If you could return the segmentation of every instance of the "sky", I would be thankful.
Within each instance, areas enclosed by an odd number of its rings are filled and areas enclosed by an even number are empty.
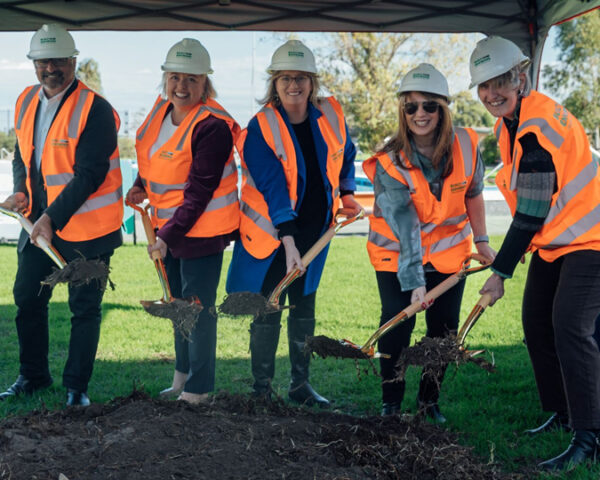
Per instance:
[[[105,96],[118,112],[125,127],[128,115],[130,124],[129,135],[134,135],[133,126],[141,120],[142,112],[148,112],[158,95],[158,87],[162,73],[160,68],[170,47],[183,38],[189,37],[199,39],[209,52],[214,73],[211,77],[218,94],[217,99],[243,128],[258,109],[255,99],[263,96],[267,77],[266,70],[273,52],[283,41],[282,36],[268,32],[169,32],[165,31],[153,32],[84,32],[74,31],[72,34],[80,54],[78,59],[94,58],[98,62]],[[32,62],[26,58],[33,32],[0,32],[0,76],[2,84],[0,91],[0,130],[4,131],[13,124],[14,106],[17,97],[26,86],[37,83]],[[296,34],[311,49],[325,46],[322,33],[301,33]],[[552,34],[546,44],[542,64],[555,61],[556,53],[552,47]],[[467,88],[468,78],[450,84],[451,94]],[[465,63],[465,71],[468,71],[467,59],[456,59]]]

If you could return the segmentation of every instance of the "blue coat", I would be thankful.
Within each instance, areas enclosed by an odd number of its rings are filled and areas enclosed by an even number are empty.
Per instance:
[[[269,215],[274,226],[295,219],[303,201],[306,182],[306,169],[302,152],[285,110],[280,105],[278,109],[284,120],[294,144],[298,171],[297,190],[298,200],[294,210],[291,206],[285,175],[280,161],[265,141],[256,117],[251,118],[247,128],[247,136],[243,148],[244,159],[258,189],[262,193],[269,208]],[[232,259],[229,269],[226,287],[228,293],[244,291],[260,292],[266,274],[276,254],[277,250],[265,259],[257,259],[245,250],[241,241],[236,241]],[[320,131],[317,121],[323,113],[309,102],[308,111],[318,161],[327,196],[328,210],[331,212],[331,186],[326,175],[327,153],[327,145]],[[355,191],[354,170],[355,146],[347,134],[342,168],[340,174],[340,190]],[[312,262],[307,268],[304,295],[312,294],[317,289],[326,259],[328,248],[327,246]],[[326,231],[331,221],[330,212],[321,230],[321,235]]]

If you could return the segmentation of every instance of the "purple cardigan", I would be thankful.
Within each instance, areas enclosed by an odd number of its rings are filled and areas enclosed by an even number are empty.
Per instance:
[[[204,211],[214,192],[218,186],[233,145],[233,140],[231,132],[225,120],[210,116],[195,126],[192,138],[192,152],[193,158],[187,184],[184,190],[184,201],[176,210],[173,216],[156,234],[166,242],[172,255],[176,258],[195,258],[214,254],[222,252],[238,235],[237,231],[231,233],[209,237],[186,237],[185,235],[192,227]],[[134,185],[143,188],[139,174]]]

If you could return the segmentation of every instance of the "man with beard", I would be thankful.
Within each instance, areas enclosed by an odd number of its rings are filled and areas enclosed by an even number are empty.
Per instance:
[[[30,394],[53,384],[48,362],[48,304],[53,290],[47,286],[40,287],[40,282],[52,272],[52,260],[38,247],[40,238],[54,245],[67,262],[82,255],[87,259],[97,259],[108,264],[114,249],[122,243],[121,225],[123,212],[121,175],[117,145],[118,116],[109,103],[75,78],[77,51],[72,36],[61,26],[50,24],[44,26],[33,35],[28,56],[33,62],[39,84],[26,88],[18,98],[15,110],[15,128],[17,140],[13,165],[14,193],[7,198],[5,203],[28,218],[34,225],[30,237],[23,229],[18,244],[18,268],[13,290],[17,313],[15,321],[19,342],[20,373],[14,384],[0,394],[0,400]],[[87,389],[92,373],[100,332],[102,290],[96,280],[82,286],[69,286],[69,306],[72,314],[69,350],[63,373],[63,384],[67,391],[67,405],[90,405]]]

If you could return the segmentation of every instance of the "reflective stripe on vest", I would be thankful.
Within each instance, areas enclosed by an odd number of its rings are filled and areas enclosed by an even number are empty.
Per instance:
[[[122,186],[119,186],[117,190],[103,195],[92,198],[88,198],[80,208],[76,211],[74,215],[90,212],[110,205],[122,199]]]
[[[161,101],[157,102],[148,117],[144,126],[138,135],[137,138],[138,141],[143,139],[145,135],[148,128],[156,115],[167,101],[168,100],[162,99]]]
[[[393,252],[400,253],[400,246],[398,241],[390,239],[385,236],[380,234],[372,229],[369,228],[368,241],[386,250]]]
[[[462,153],[464,162],[465,169],[465,173],[466,177],[471,177],[473,170],[474,161],[472,149],[472,145],[470,137],[467,131],[463,128],[457,127],[455,130]]]
[[[278,120],[275,112],[273,108],[269,107],[263,107],[259,113],[263,113],[271,130],[273,136],[276,153],[277,157],[287,163],[287,156],[285,151],[281,133]]]
[[[33,99],[38,93],[42,85],[37,85],[31,89],[27,94],[24,99],[18,114],[18,118],[16,126],[16,129],[20,129],[23,118],[30,104]]]
[[[242,200],[240,200],[241,211],[249,218],[260,228],[274,239],[279,241],[278,233],[277,229],[275,229],[270,220],[269,220],[250,207],[247,203]]]
[[[207,105],[203,105],[197,112],[178,143],[176,148],[177,152],[182,150],[188,135],[193,126],[198,118],[206,112],[212,113],[219,117],[226,117],[232,120],[234,119],[225,111],[226,110],[214,108]]]
[[[68,137],[73,139],[77,138],[78,134],[77,135],[79,124],[81,119],[84,106],[87,100],[88,95],[93,93],[89,90],[83,90],[79,96],[77,103],[74,108],[73,113],[69,122],[68,129]]]
[[[342,145],[345,143],[342,136],[341,127],[339,123],[337,115],[331,104],[328,99],[324,99],[324,101],[320,102],[319,107],[334,131],[337,137],[339,143]]]
[[[578,237],[589,231],[592,227],[597,226],[600,222],[600,205],[597,205],[595,208],[582,218],[573,224],[557,237],[541,248],[546,249],[551,249],[569,245]]]
[[[210,200],[205,209],[204,212],[214,211],[218,209],[223,208],[236,203],[238,199],[237,191],[233,191],[223,196],[215,198],[214,197]],[[178,207],[166,208],[156,208],[153,206],[151,206],[151,211],[153,215],[160,219],[171,219]]]
[[[58,186],[65,185],[71,181],[74,177],[74,173],[63,173],[59,174],[54,174],[45,176],[46,185],[50,187],[54,186]],[[109,160],[109,172],[117,168],[120,168],[120,158],[114,158]]]
[[[456,234],[450,237],[446,237],[442,239],[435,243],[431,244],[430,248],[430,252],[433,254],[439,253],[452,248],[458,245],[468,237],[471,232],[471,228],[470,223],[466,223],[462,230]]]

